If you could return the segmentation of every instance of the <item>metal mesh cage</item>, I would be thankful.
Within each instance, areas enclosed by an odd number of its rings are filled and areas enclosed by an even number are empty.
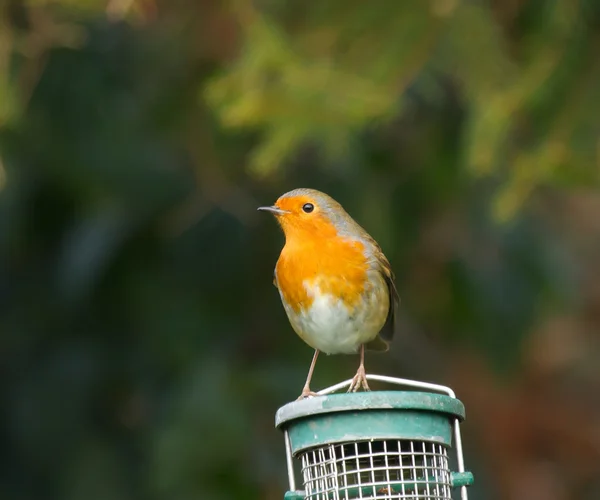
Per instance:
[[[307,500],[393,499],[436,500],[451,500],[451,480],[448,461],[447,449],[444,445],[420,441],[400,440],[372,440],[367,441],[325,445],[308,450],[299,455],[302,465],[302,475]]]
[[[460,493],[461,500],[468,500],[467,487],[474,483],[473,475],[464,468],[460,423],[465,417],[465,408],[450,388],[430,383],[371,374],[366,379],[407,387],[414,390],[377,391],[360,393],[335,393],[351,385],[351,379],[322,390],[316,396],[289,403],[279,409],[275,419],[276,426],[284,431],[289,488],[285,495],[285,500],[452,500],[452,492]],[[296,489],[297,462],[301,462],[302,488]],[[448,457],[451,451],[455,451],[456,471],[451,471]]]

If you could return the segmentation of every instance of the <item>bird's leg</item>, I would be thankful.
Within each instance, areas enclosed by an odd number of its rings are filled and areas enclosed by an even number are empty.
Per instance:
[[[297,400],[301,400],[310,396],[317,396],[316,392],[311,391],[309,387],[316,363],[319,352],[320,351],[316,350],[315,351],[309,370],[306,381],[301,394]]]
[[[370,389],[367,382],[365,369],[364,366],[364,353],[365,349],[364,345],[361,345],[360,358],[360,364],[356,374],[353,378],[349,388],[347,392],[355,392],[362,387],[365,391],[370,391]]]

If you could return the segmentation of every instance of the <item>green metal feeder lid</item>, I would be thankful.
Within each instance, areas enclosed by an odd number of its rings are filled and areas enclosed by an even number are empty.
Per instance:
[[[313,397],[289,403],[279,409],[276,414],[275,425],[279,427],[295,420],[317,415],[341,412],[347,412],[383,410],[412,410],[446,414],[450,417],[457,418],[461,421],[465,419],[465,408],[461,401],[446,395],[425,392],[407,391],[370,391],[372,392],[348,393],[340,393]]]
[[[452,421],[456,419],[463,420],[465,416],[464,405],[458,400],[446,395],[425,392],[378,391],[359,393],[340,393],[315,397],[290,403],[279,409],[276,415],[276,427],[287,429],[292,453],[295,455],[303,450],[334,443],[397,439],[431,442],[450,447],[452,440]]]

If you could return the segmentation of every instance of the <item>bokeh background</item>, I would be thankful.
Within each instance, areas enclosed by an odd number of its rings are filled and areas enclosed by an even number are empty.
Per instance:
[[[2,0],[0,10],[0,498],[10,500],[281,500],[286,487],[283,440],[273,424],[276,409],[299,394],[313,352],[290,329],[271,277],[284,238],[270,215],[255,211],[294,187],[314,187],[332,194],[381,243],[395,270],[402,302],[397,336],[391,353],[367,357],[369,371],[451,385],[466,405],[468,418],[463,427],[467,465],[476,475],[473,500],[597,500],[600,495],[600,4],[594,0],[333,0],[322,2],[300,0]],[[354,375],[356,357],[320,358],[313,387],[321,388]]]

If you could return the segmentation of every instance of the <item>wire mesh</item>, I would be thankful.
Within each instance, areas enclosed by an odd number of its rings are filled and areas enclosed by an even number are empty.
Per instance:
[[[352,499],[391,500],[451,500],[451,486],[447,450],[445,446],[435,443],[401,440],[377,440],[327,445],[306,451],[300,455],[306,500],[348,500]]]

